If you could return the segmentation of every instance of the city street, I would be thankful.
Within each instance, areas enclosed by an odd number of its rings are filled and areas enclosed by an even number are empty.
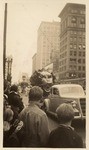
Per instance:
[[[73,0],[66,1],[52,0],[52,4],[50,0],[46,1],[48,2],[42,0],[38,3],[34,3],[34,1],[29,0],[28,4],[22,0],[21,3],[9,3],[9,1],[2,3],[0,7],[0,19],[1,24],[0,31],[1,39],[0,37],[1,49],[1,71],[3,84],[2,88],[4,101],[3,102],[3,125],[5,122],[5,129],[3,128],[3,137],[7,136],[3,140],[3,147],[24,147],[22,146],[30,147],[42,147],[46,145],[49,134],[48,125],[48,121],[49,123],[50,132],[58,127],[59,127],[49,140],[48,143],[49,147],[55,147],[68,148],[66,147],[75,148],[86,148],[86,99],[87,95],[86,90],[87,85],[86,76],[87,73],[86,64],[86,7],[87,3],[85,1],[81,3]],[[11,131],[16,121],[18,121],[17,125],[15,129],[15,135],[18,141],[13,143],[9,137],[13,140],[12,133],[6,133]],[[25,124],[25,136],[20,135],[23,140],[19,138],[18,131],[21,130]],[[29,103],[28,108],[20,114],[20,120],[16,118],[18,118],[18,113],[28,106]],[[7,109],[9,104],[11,110]],[[35,107],[32,106],[34,105],[33,101],[36,103]],[[36,107],[37,103],[40,106]],[[60,120],[60,126],[58,125]],[[72,126],[74,130],[70,127]],[[78,133],[80,137],[76,134]],[[23,123],[20,125],[18,124]]]
[[[78,121],[74,122],[73,121],[72,125],[80,136],[83,138],[84,146],[85,149],[86,145],[86,140],[85,127],[84,122]],[[48,115],[49,124],[50,130],[51,131],[57,127],[58,127],[59,123],[58,125],[58,121],[53,117],[54,116]],[[23,100],[23,102],[25,106],[28,105],[28,96],[24,94],[21,94],[21,96]]]

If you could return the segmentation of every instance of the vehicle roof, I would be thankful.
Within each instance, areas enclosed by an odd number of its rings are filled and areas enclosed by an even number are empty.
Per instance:
[[[81,85],[77,84],[59,84],[51,86],[56,88],[67,87],[77,87],[75,86],[80,87],[81,87]]]

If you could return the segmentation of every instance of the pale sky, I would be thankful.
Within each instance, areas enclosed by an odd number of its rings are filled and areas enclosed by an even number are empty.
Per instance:
[[[7,24],[7,41],[6,45],[7,55],[12,55],[13,59],[12,72],[12,81],[14,82],[18,81],[19,74],[22,72],[27,72],[29,75],[30,76],[32,72],[32,57],[37,51],[37,31],[40,25],[41,21],[51,21],[49,22],[56,21],[60,21],[60,19],[58,16],[65,5],[67,2],[74,3],[86,4],[86,0],[68,0],[70,1],[64,0],[25,0],[27,1],[21,0],[12,0],[8,0],[8,5]]]

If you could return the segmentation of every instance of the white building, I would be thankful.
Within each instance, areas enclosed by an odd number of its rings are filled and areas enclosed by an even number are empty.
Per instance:
[[[38,30],[38,33],[37,46],[36,66],[37,64],[36,69],[36,70],[41,69],[50,64],[51,62],[52,64],[51,57],[52,52],[57,51],[59,51],[60,47],[60,22],[56,22],[55,21],[51,22],[42,22]]]

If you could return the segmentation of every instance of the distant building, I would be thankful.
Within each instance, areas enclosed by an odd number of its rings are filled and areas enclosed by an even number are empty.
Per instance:
[[[86,15],[85,9],[85,5],[81,4],[79,4],[67,3],[59,15],[59,16],[61,19],[61,25],[60,42],[60,57],[59,74],[59,79],[70,78],[74,78],[79,77],[79,78],[87,76],[85,74],[85,55],[86,47],[85,40],[86,30],[85,13]]]
[[[52,63],[52,57],[54,56],[50,55],[55,52],[55,54],[57,50],[58,52],[60,48],[60,23],[58,22],[52,21],[54,22],[42,22],[38,30],[37,48],[37,55],[36,60],[37,58],[36,63],[37,61],[36,66],[37,64],[36,69],[39,70],[37,69],[41,69],[43,68],[51,63]]]
[[[37,67],[36,63],[37,57],[37,55],[36,52],[32,58],[32,72],[33,74],[36,70],[36,65]]]

